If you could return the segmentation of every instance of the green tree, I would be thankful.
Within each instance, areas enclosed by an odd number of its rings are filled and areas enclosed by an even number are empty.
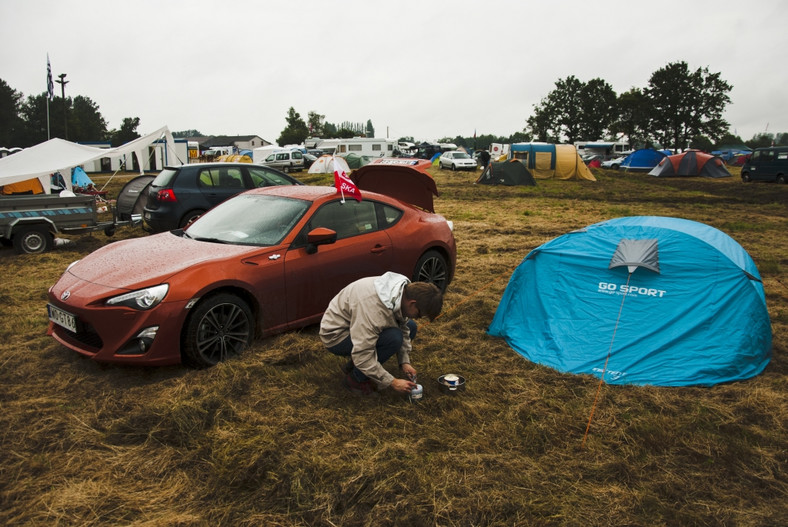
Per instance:
[[[602,139],[609,132],[619,113],[616,93],[608,83],[598,77],[590,80],[582,86],[579,95],[580,114],[578,116],[578,132],[577,139],[585,139],[589,140]]]
[[[375,130],[372,124],[371,120],[368,120],[366,126],[366,131],[365,129],[366,137],[373,138],[375,137]]]
[[[679,149],[686,148],[690,143],[691,138],[697,135],[704,135],[715,141],[728,130],[728,123],[722,119],[725,106],[730,100],[728,93],[731,89],[730,85],[721,78],[719,73],[709,73],[708,68],[699,68],[691,73],[687,64],[683,61],[669,64],[653,73],[644,92],[647,99],[651,117],[649,125],[650,131],[663,146]]]
[[[717,145],[741,145],[745,143],[738,135],[734,135],[730,133],[724,133],[718,140]]]
[[[0,79],[0,124],[0,146],[5,146],[10,147],[23,145],[24,123],[20,114],[21,106],[23,95],[19,92],[11,88],[4,80]]]
[[[69,97],[57,97],[48,103],[46,93],[34,96],[29,96],[21,108],[21,114],[25,122],[25,131],[24,136],[27,147],[47,140],[47,103],[48,107],[50,136],[62,138],[75,142],[90,142],[103,141],[107,139],[107,125],[101,114],[97,105],[89,98],[82,96],[76,96],[73,100]]]
[[[628,138],[631,145],[640,145],[644,147],[651,146],[653,140],[650,136],[648,130],[650,129],[649,120],[649,102],[643,92],[640,88],[633,87],[630,90],[619,95],[617,103],[618,113],[617,119],[611,126],[611,135],[623,134]]]
[[[292,106],[288,111],[288,115],[286,119],[287,125],[277,140],[278,145],[296,144],[300,144],[304,142],[309,135],[308,126]]]
[[[706,152],[712,152],[714,143],[710,139],[705,136],[700,135],[696,135],[691,138],[690,143],[690,148],[700,150]]]
[[[308,114],[308,119],[307,121],[309,133],[311,137],[324,137],[324,132],[325,122],[324,124],[325,115],[318,114],[317,112],[311,111]]]
[[[538,140],[557,142],[563,139],[570,143],[582,139],[595,139],[602,138],[616,120],[618,115],[616,94],[610,85],[602,79],[597,78],[584,83],[572,75],[564,79],[560,79],[555,83],[555,87],[539,104],[534,106],[534,113],[527,121],[528,129]]]
[[[21,106],[20,113],[24,122],[21,145],[27,147],[43,142],[50,138],[65,138],[65,129],[63,115],[63,98],[57,97],[48,103],[46,93],[35,96],[28,96]],[[49,113],[49,136],[48,133],[48,115]],[[47,104],[49,104],[48,114],[47,113]]]
[[[202,137],[204,134],[195,129],[191,129],[189,130],[172,132],[173,138],[183,138],[198,137]]]
[[[754,135],[752,139],[745,142],[746,145],[753,149],[758,148],[768,147],[774,145],[774,134],[768,133],[760,133],[755,135]]]
[[[112,146],[114,147],[122,145],[140,137],[140,134],[136,131],[140,123],[140,118],[135,117],[133,118],[124,118],[121,126],[119,130],[112,130],[109,134]]]
[[[73,100],[70,111],[68,113],[68,139],[73,142],[89,142],[102,141],[108,138],[107,124],[99,110],[99,106],[87,97],[76,95]]]

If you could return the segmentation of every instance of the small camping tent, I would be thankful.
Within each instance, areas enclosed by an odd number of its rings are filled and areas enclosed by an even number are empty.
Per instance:
[[[225,155],[222,155],[216,158],[215,162],[221,162],[244,163],[252,163],[253,161],[251,155],[243,154],[229,154]]]
[[[342,157],[346,162],[350,169],[357,169],[362,167],[368,164],[378,158],[364,155],[360,155],[350,152],[352,153],[339,154],[338,157]]]
[[[350,168],[344,158],[330,155],[322,155],[312,163],[308,170],[308,174],[333,174],[337,165],[346,173],[350,173]]]
[[[660,161],[667,156],[663,152],[648,148],[649,149],[640,149],[635,151],[630,154],[621,162],[620,169],[631,171],[649,171],[659,164]]]
[[[553,178],[565,180],[572,179],[578,179],[592,181],[597,181],[590,170],[582,160],[574,145],[539,143],[513,143],[509,148],[510,158],[520,161],[525,164],[535,179],[546,179]]]
[[[72,169],[71,178],[72,187],[80,187],[84,189],[90,186],[94,185],[93,181],[89,178],[85,172],[81,167],[77,166]]]
[[[500,162],[493,162],[488,165],[476,181],[477,184],[496,185],[505,185],[509,186],[520,185],[536,186],[536,183],[533,177],[524,164],[516,160]]]
[[[697,150],[689,150],[679,154],[668,156],[650,171],[649,175],[660,177],[683,176],[701,176],[714,178],[731,177],[730,173],[727,169],[724,162],[721,158],[707,154]]]
[[[142,215],[144,207],[147,203],[148,195],[147,191],[150,184],[155,178],[155,176],[149,175],[138,176],[126,183],[117,196],[116,208],[119,220],[126,221],[133,220],[135,215]]]
[[[513,349],[530,360],[564,372],[595,375],[612,384],[644,384],[670,386],[707,385],[750,378],[762,372],[771,358],[771,329],[763,285],[753,260],[737,242],[711,226],[683,219],[663,217],[629,217],[605,221],[561,236],[531,251],[514,271],[488,330],[490,335],[503,337]]]

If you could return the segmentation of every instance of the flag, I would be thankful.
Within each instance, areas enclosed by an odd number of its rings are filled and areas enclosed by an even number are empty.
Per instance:
[[[344,194],[346,193],[359,201],[363,200],[361,194],[357,186],[354,184],[340,164],[336,162],[336,158],[333,158],[334,170],[334,179],[337,192],[342,195],[342,200],[344,203]]]
[[[54,85],[52,77],[50,61],[47,53],[47,96],[50,101],[54,100]]]

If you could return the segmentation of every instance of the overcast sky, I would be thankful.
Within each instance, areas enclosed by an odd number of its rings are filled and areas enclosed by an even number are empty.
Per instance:
[[[0,0],[0,78],[26,97],[46,92],[46,62],[48,53],[54,77],[66,72],[66,96],[84,95],[97,104],[110,129],[118,129],[125,117],[140,117],[140,134],[167,126],[173,131],[195,129],[206,135],[257,135],[274,143],[286,125],[287,110],[292,106],[306,122],[310,110],[322,114],[329,123],[371,121],[378,137],[412,136],[419,141],[485,133],[506,136],[523,129],[533,107],[553,89],[557,80],[573,75],[583,82],[601,77],[619,94],[633,87],[645,88],[652,73],[670,63],[686,61],[691,70],[706,67],[733,86],[725,116],[733,132],[748,140],[758,132],[788,132],[788,68],[785,63],[788,40],[788,4],[783,0],[665,0],[661,2],[611,1],[400,0],[383,2],[372,0],[205,1],[201,0],[23,0]]]

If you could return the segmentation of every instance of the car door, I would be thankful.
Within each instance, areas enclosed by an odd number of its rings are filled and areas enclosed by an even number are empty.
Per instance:
[[[285,262],[288,319],[294,321],[319,316],[326,308],[331,299],[346,285],[362,277],[380,275],[391,269],[393,258],[393,244],[383,227],[386,223],[378,218],[381,213],[380,205],[371,200],[344,200],[337,199],[323,205],[312,216],[287,254]],[[324,227],[337,231],[337,240],[334,244],[321,245],[311,255],[306,243],[306,233],[318,227]]]
[[[221,167],[208,167],[201,169],[199,177],[200,187],[209,207],[213,207],[226,199],[235,195],[245,190],[242,167],[226,166]]]

